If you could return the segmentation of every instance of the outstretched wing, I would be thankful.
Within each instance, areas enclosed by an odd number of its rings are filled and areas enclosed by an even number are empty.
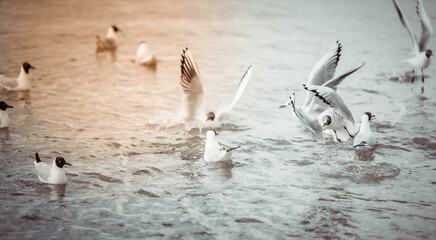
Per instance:
[[[421,0],[418,0],[416,10],[417,8],[417,13],[420,19],[421,23],[422,31],[421,36],[419,42],[419,51],[421,52],[426,50],[427,44],[429,40],[433,33],[433,30],[430,19],[428,17],[424,9],[424,8],[423,4]]]
[[[412,52],[413,54],[417,54],[419,53],[419,49],[415,35],[414,35],[407,19],[403,14],[401,9],[398,4],[396,0],[392,0],[392,1],[397,12],[399,16],[401,22],[404,27],[407,31],[411,40],[412,44]]]
[[[318,142],[324,142],[324,138],[322,129],[315,118],[311,119],[306,113],[295,106],[295,93],[293,93],[290,97],[290,104],[295,115],[300,121],[306,129],[307,129],[314,134],[313,135]]]
[[[184,95],[184,109],[185,119],[195,119],[202,120],[205,118],[204,95],[203,85],[201,81],[200,76],[199,70],[193,57],[190,51],[186,47],[183,51],[181,58],[181,73],[180,82]]]
[[[333,78],[337,66],[340,59],[342,49],[342,45],[338,41],[332,45],[316,64],[309,76],[308,85],[318,85],[320,86],[326,82]],[[307,107],[310,103],[313,97],[312,93],[308,92],[304,103],[303,108]]]
[[[322,86],[331,88],[335,90],[335,91],[337,90],[337,86],[347,77],[353,73],[358,70],[366,64],[364,62],[363,64],[356,68],[337,77],[336,78],[329,81],[323,84]]]
[[[219,119],[219,116],[227,112],[229,112],[241,97],[250,79],[252,71],[252,66],[249,66],[248,68],[242,77],[238,85],[238,87],[234,96],[232,100],[229,105],[225,105],[221,107],[218,109],[216,114]]]
[[[354,124],[354,119],[351,112],[346,105],[343,100],[336,92],[336,91],[328,87],[311,85],[307,86],[303,84],[304,88],[309,91],[314,92],[315,96],[322,100],[325,103],[331,107],[337,110],[348,120]]]

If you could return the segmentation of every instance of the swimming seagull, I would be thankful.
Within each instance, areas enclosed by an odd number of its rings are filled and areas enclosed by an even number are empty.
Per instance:
[[[217,108],[215,112],[209,112],[206,114],[204,102],[204,91],[200,73],[196,63],[190,51],[186,47],[181,56],[181,76],[180,83],[184,94],[184,102],[183,107],[184,119],[186,123],[191,122],[195,122],[218,121],[223,114],[229,112],[240,98],[250,78],[252,70],[252,66],[249,66],[240,81],[234,97],[230,103]]]
[[[36,68],[26,62],[24,62],[21,66],[21,70],[19,75],[18,78],[8,78],[3,75],[0,75],[0,90],[3,88],[7,90],[14,91],[26,91],[30,90],[31,86],[31,83],[29,75],[29,71],[30,69],[34,69]]]
[[[219,143],[216,137],[218,135],[216,131],[210,130],[208,132],[207,130],[207,135],[205,147],[204,159],[209,162],[214,161],[227,161],[231,159],[232,155],[232,151],[239,148],[241,146],[231,148],[225,147]]]
[[[345,73],[333,79],[341,54],[342,46],[337,40],[327,51],[316,64],[314,68],[309,75],[308,81],[307,85],[317,85],[331,88],[336,90],[338,85],[347,77],[362,67],[364,63],[360,66]],[[285,105],[280,106],[285,107],[290,104],[294,113],[299,120],[308,130],[312,132],[317,141],[324,142],[323,130],[319,124],[317,118],[319,114],[328,108],[321,100],[317,98],[313,92],[309,91],[306,94],[305,102],[301,107],[297,107],[295,103],[295,92],[290,97],[290,101]]]
[[[3,128],[5,128],[9,126],[10,122],[8,114],[6,111],[7,108],[13,108],[13,106],[10,106],[3,101],[1,101],[0,104],[0,129]]]
[[[154,55],[149,49],[145,41],[141,41],[136,54],[135,63],[141,65],[152,65],[156,63],[156,59]]]
[[[307,85],[303,84],[303,87],[307,90],[315,93],[315,97],[317,97],[330,107],[323,112],[318,116],[318,122],[322,127],[324,129],[330,129],[334,131],[337,141],[341,142],[337,135],[337,131],[345,130],[352,139],[354,135],[351,135],[347,128],[347,121],[351,122],[354,126],[354,119],[351,112],[346,105],[341,97],[337,94],[335,90],[329,87],[325,86]]]
[[[63,166],[67,165],[71,166],[71,164],[66,162],[64,158],[59,156],[60,157],[56,157],[53,161],[53,163],[51,166],[45,163],[41,162],[41,161],[37,152],[35,155],[35,160],[34,162],[37,175],[40,181],[45,183],[54,184],[66,184],[67,180]]]
[[[96,52],[97,53],[108,50],[115,50],[117,47],[117,40],[116,33],[122,31],[115,25],[113,25],[108,28],[108,30],[105,39],[101,39],[99,35],[96,36],[97,41],[96,44],[97,45]]]
[[[406,29],[408,33],[411,40],[412,46],[412,54],[414,54],[414,57],[404,60],[410,64],[413,68],[412,73],[412,82],[414,82],[414,73],[415,69],[420,69],[422,74],[422,81],[424,84],[424,76],[423,69],[427,68],[430,64],[430,58],[433,54],[431,49],[427,49],[428,42],[433,33],[433,29],[430,20],[425,12],[424,7],[421,0],[417,0],[417,5],[416,7],[417,13],[420,19],[422,30],[421,36],[419,42],[418,42],[416,37],[412,31],[408,21],[403,14],[396,0],[392,0],[400,19],[401,23]],[[423,87],[421,91],[424,91]]]
[[[362,117],[362,121],[361,126],[359,130],[354,139],[354,144],[353,142],[354,147],[371,146],[375,145],[376,141],[376,140],[371,130],[370,124],[369,122],[375,117],[369,112],[365,112]]]

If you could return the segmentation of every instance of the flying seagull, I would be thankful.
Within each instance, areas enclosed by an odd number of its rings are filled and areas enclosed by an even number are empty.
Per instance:
[[[240,81],[235,94],[230,103],[220,106],[214,111],[206,112],[205,103],[205,94],[202,81],[202,77],[195,61],[190,51],[187,48],[183,50],[181,57],[181,73],[180,82],[183,92],[184,99],[183,100],[183,111],[184,119],[187,124],[191,122],[204,123],[207,121],[218,121],[221,116],[231,110],[243,94],[244,90],[247,85],[251,75],[252,67],[249,66]]]
[[[433,29],[430,20],[425,11],[423,4],[421,0],[417,0],[417,4],[416,9],[418,15],[420,19],[422,31],[419,41],[417,39],[411,28],[407,19],[404,15],[396,0],[392,0],[393,3],[402,24],[407,31],[411,40],[413,58],[403,60],[407,62],[413,67],[412,74],[412,82],[414,82],[414,75],[415,69],[420,69],[422,76],[422,81],[424,84],[424,75],[423,70],[430,65],[430,57],[433,55],[431,50],[427,48],[429,40],[433,33]],[[422,88],[422,92],[425,90]]]

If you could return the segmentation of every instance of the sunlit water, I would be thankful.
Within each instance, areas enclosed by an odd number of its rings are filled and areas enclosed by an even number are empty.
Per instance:
[[[436,235],[436,190],[435,186],[436,132],[436,69],[433,63],[426,71],[425,94],[419,96],[420,82],[412,84],[404,76],[410,67],[400,60],[410,56],[410,41],[390,1],[259,1],[0,1],[0,73],[10,77],[19,75],[19,64],[26,60],[38,69],[31,71],[33,89],[28,93],[0,92],[2,99],[15,108],[8,110],[12,123],[8,130],[0,130],[0,203],[0,230],[2,239],[126,239],[160,238],[207,239],[335,238],[346,239],[434,239]],[[315,63],[336,39],[343,43],[343,54],[336,73],[341,73],[366,61],[365,66],[342,83],[338,90],[357,120],[367,110],[378,117],[372,125],[378,143],[371,151],[357,152],[352,146],[352,140],[336,144],[330,136],[324,145],[317,143],[288,110],[277,108],[295,91],[298,105],[304,101],[305,91],[302,87]],[[229,163],[206,163],[203,158],[205,134],[197,131],[186,133],[178,112],[181,106],[182,93],[179,83],[179,57],[184,47],[190,48],[204,77],[208,106],[212,107],[231,98],[241,76],[249,65],[253,65],[253,75],[242,98],[217,129],[221,141],[232,146],[241,145]],[[64,188],[38,182],[30,156],[36,152],[47,162],[60,155],[74,166],[66,168],[68,183]],[[115,23],[122,29],[115,63],[106,55],[95,56],[95,35],[104,35],[108,26]],[[155,70],[137,66],[132,63],[138,45],[144,39],[160,61]],[[420,28],[413,1],[399,1],[417,34]],[[423,1],[427,9],[435,9],[436,1]],[[428,10],[432,23],[436,27],[436,14]],[[436,49],[433,39],[429,48]]]

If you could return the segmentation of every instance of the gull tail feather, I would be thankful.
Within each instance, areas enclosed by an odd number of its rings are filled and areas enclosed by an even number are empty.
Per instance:
[[[40,158],[37,152],[35,155],[35,159],[36,163],[37,163],[41,162]]]
[[[366,141],[362,141],[362,142],[354,146],[355,147],[359,147],[368,145],[367,144],[367,142]]]

